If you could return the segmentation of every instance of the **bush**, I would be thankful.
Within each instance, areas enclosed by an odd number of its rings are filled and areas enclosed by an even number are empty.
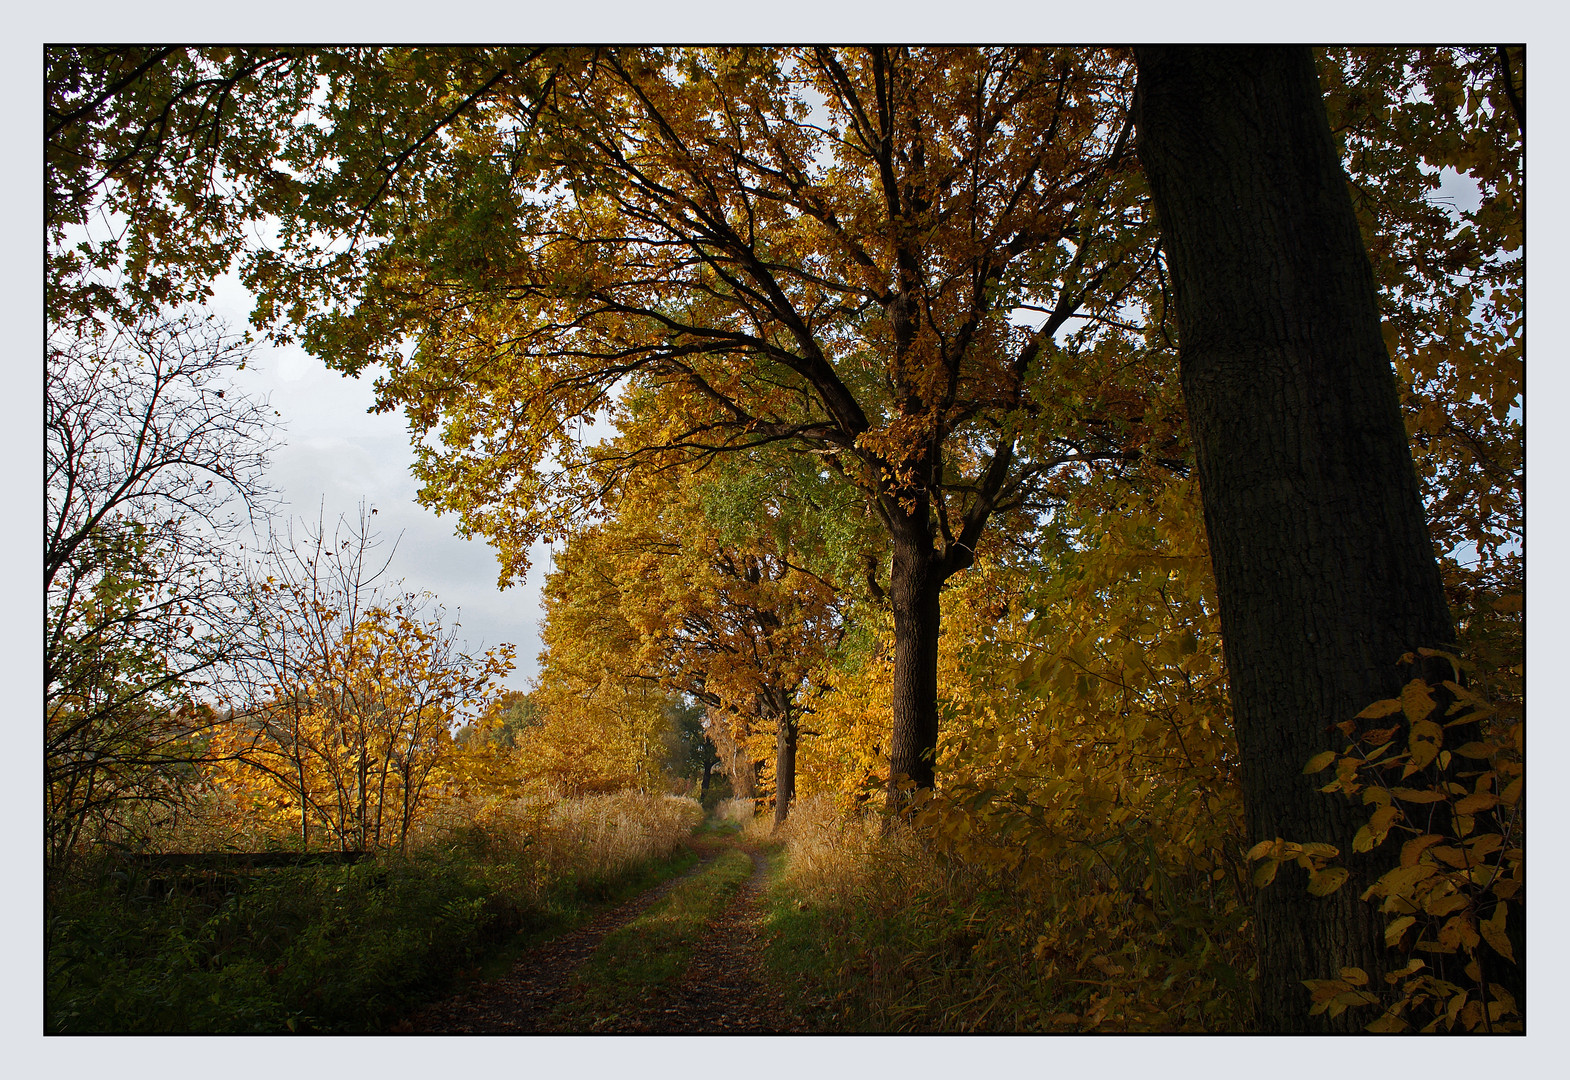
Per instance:
[[[1062,881],[1052,891],[966,865],[917,828],[873,814],[847,814],[825,799],[803,799],[779,833],[786,843],[786,865],[774,889],[770,962],[796,996],[795,1006],[822,1028],[856,1031],[1142,1031],[1237,1030],[1248,1018],[1247,960],[1250,942],[1241,932],[1239,911],[1208,908],[1204,897],[1180,895],[1132,901],[1118,888],[1117,877],[1136,879],[1150,869],[1132,864]],[[1157,924],[1160,932],[1129,933],[1133,927]]]
[[[652,862],[671,856],[702,817],[693,800],[631,793],[505,809],[482,820],[456,821],[407,858],[385,854],[350,865],[186,874],[157,881],[108,867],[60,888],[50,902],[46,935],[46,1030],[53,1032],[231,1032],[379,1030],[415,1005],[447,990],[456,974],[505,941],[562,927],[581,915],[582,901],[607,898]]]

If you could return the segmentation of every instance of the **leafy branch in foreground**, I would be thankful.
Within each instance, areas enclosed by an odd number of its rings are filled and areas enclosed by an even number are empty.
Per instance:
[[[1374,702],[1357,719],[1390,724],[1360,731],[1354,720],[1337,726],[1350,740],[1342,752],[1324,751],[1307,762],[1305,774],[1335,768],[1335,777],[1320,789],[1372,809],[1353,841],[1353,853],[1366,853],[1400,840],[1399,860],[1363,891],[1361,900],[1380,904],[1386,945],[1409,958],[1383,975],[1389,989],[1380,989],[1362,968],[1342,967],[1334,978],[1308,979],[1313,1014],[1337,1016],[1355,1006],[1383,1006],[1383,1013],[1366,1026],[1368,1031],[1520,1031],[1525,991],[1525,873],[1524,724],[1514,703],[1490,703],[1462,684],[1463,663],[1453,655],[1423,650],[1426,659],[1449,662],[1454,676],[1435,685],[1420,677],[1407,682],[1400,697]],[[1249,857],[1259,861],[1255,883],[1269,886],[1280,863],[1294,860],[1309,870],[1309,891],[1317,896],[1333,894],[1348,878],[1348,870],[1331,863],[1341,852],[1327,843],[1291,843],[1279,839],[1256,844]]]

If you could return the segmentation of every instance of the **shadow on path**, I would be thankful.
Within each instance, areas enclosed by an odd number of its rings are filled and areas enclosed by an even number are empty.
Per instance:
[[[395,1032],[456,1034],[576,1032],[581,1033],[731,1033],[798,1032],[810,1030],[786,1010],[783,995],[765,982],[762,965],[766,916],[763,897],[768,875],[767,862],[759,851],[728,836],[717,843],[698,841],[704,856],[695,866],[565,934],[520,956],[506,976],[472,985],[454,997],[425,1006],[392,1028]],[[733,846],[747,853],[753,872],[721,912],[710,921],[684,973],[676,981],[652,988],[640,1007],[602,1022],[564,1019],[560,1008],[577,996],[574,977],[607,935],[637,918]]]

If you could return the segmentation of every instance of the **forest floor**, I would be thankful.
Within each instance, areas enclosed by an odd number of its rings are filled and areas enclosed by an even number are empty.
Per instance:
[[[722,831],[693,838],[700,861],[684,874],[666,881],[569,932],[523,953],[503,976],[471,984],[451,998],[425,1006],[394,1027],[393,1031],[414,1033],[747,1033],[807,1031],[808,1027],[788,1010],[782,993],[766,979],[763,967],[769,864],[762,851]]]

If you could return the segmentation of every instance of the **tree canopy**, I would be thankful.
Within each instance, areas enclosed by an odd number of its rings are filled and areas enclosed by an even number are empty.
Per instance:
[[[1522,927],[1523,259],[1524,52],[1517,47],[1367,48],[1213,54],[1045,47],[186,49],[50,49],[45,119],[49,318],[60,356],[203,295],[232,266],[257,296],[254,325],[376,385],[377,408],[406,416],[424,501],[496,547],[504,587],[528,572],[535,542],[554,542],[541,680],[527,698],[475,725],[453,783],[528,769],[566,792],[661,785],[672,739],[693,741],[693,700],[709,706],[710,741],[738,762],[741,791],[771,729],[782,813],[788,781],[857,801],[874,787],[966,873],[1029,898],[1010,945],[1029,969],[1086,989],[1074,1023],[1208,1023],[1249,1013],[1246,972],[1258,952],[1268,1026],[1364,1023],[1358,1009],[1382,1003],[1384,1028],[1508,1024]],[[110,617],[150,579],[144,530],[102,535],[87,576]],[[356,658],[382,638],[370,626],[340,642]],[[1435,193],[1472,185],[1478,205],[1447,206]]]

